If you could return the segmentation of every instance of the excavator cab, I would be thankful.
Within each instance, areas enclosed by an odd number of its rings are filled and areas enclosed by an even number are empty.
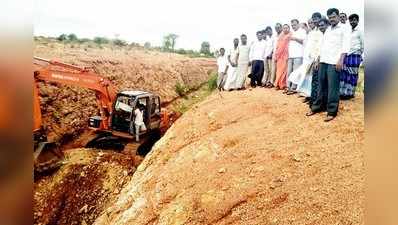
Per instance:
[[[161,126],[163,121],[160,103],[160,97],[151,93],[143,91],[122,91],[117,94],[113,103],[112,113],[110,119],[110,128],[107,130],[103,130],[99,129],[102,121],[100,116],[90,118],[89,126],[95,130],[101,131],[96,138],[87,143],[86,147],[92,148],[111,149],[129,151],[132,149],[141,155],[145,155],[147,152],[156,141],[160,139],[161,133]],[[135,130],[135,115],[134,111],[139,108],[143,111],[143,121],[147,130],[139,131],[139,142],[136,142]]]
[[[147,130],[139,133],[141,135],[160,128],[161,119],[160,108],[160,100],[159,96],[146,92],[142,91],[123,91],[117,94],[116,99],[113,106],[113,112],[111,116],[111,127],[112,131],[120,132],[134,136],[135,134],[134,124],[135,118],[134,112],[139,106],[143,111],[143,117],[145,125]]]

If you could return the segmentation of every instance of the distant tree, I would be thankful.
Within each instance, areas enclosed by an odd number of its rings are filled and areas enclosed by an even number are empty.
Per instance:
[[[149,42],[145,42],[144,44],[144,48],[149,49],[151,48],[151,43]]]
[[[187,54],[186,50],[182,48],[181,48],[177,50],[176,49],[176,53],[181,54]]]
[[[171,41],[169,37],[167,36],[166,35],[163,39],[163,46],[162,46],[164,50],[169,51],[170,51],[171,47]]]
[[[205,55],[211,55],[210,48],[210,43],[206,41],[202,42],[200,50],[200,54],[201,53]]]
[[[113,42],[114,45],[119,46],[121,47],[129,45],[127,43],[127,42],[121,39],[114,39]]]
[[[131,42],[130,45],[130,46],[135,47],[140,47],[140,44],[135,42]]]
[[[63,41],[67,40],[67,35],[66,34],[62,34],[56,38],[58,39],[56,40]]]
[[[174,51],[176,43],[176,40],[179,36],[175,34],[169,34],[169,36],[171,40],[171,46],[173,51]]]
[[[166,50],[171,51],[169,50],[174,51],[175,46],[176,44],[176,40],[179,36],[176,34],[171,33],[169,34],[165,36],[164,35],[163,42],[163,48]]]
[[[68,40],[71,41],[77,41],[78,39],[76,35],[72,33],[68,35]]]
[[[109,43],[109,39],[108,39],[104,37],[94,37],[94,43],[99,44],[97,45],[105,44]]]

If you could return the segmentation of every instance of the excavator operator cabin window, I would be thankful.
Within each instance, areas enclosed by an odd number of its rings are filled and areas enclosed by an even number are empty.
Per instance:
[[[132,112],[132,107],[129,103],[129,97],[125,96],[118,96],[117,100],[115,104],[115,110],[118,111]]]
[[[145,98],[142,98],[138,99],[138,104],[143,105],[146,109],[147,103],[147,99]]]

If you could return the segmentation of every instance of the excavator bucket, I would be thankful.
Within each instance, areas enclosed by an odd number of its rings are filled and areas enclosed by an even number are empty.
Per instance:
[[[55,169],[61,166],[63,163],[64,156],[61,150],[58,149],[55,143],[47,142],[40,142],[34,152],[34,167],[35,173],[40,173]]]

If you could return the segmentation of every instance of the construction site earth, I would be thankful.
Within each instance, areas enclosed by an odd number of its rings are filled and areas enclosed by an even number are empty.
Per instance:
[[[120,90],[143,90],[161,97],[161,107],[171,112],[170,125],[157,142],[140,149],[108,150],[84,147],[95,132],[88,126],[88,118],[98,114],[98,106],[95,94],[87,89],[45,81],[38,83],[43,126],[48,140],[57,143],[64,155],[61,165],[54,169],[35,175],[33,202],[34,224],[93,224],[97,225],[114,224],[277,224],[364,224],[364,116],[363,95],[341,103],[339,115],[332,123],[322,123],[323,114],[309,118],[304,117],[309,107],[294,95],[290,97],[272,89],[258,88],[232,92],[207,91],[207,82],[216,70],[215,60],[206,58],[191,58],[181,55],[134,48],[88,48],[72,46],[46,40],[36,40],[35,55],[47,59],[55,59],[68,64],[92,67],[94,71],[110,81]],[[180,96],[176,89],[177,84],[187,89],[184,96]]]

